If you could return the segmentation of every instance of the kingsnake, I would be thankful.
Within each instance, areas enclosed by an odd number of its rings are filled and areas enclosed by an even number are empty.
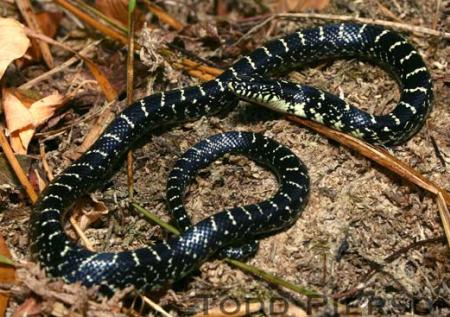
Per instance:
[[[147,131],[165,125],[197,119],[205,115],[211,115],[236,104],[237,98],[235,93],[244,98],[261,102],[279,111],[290,112],[355,135],[370,142],[387,145],[404,142],[422,126],[431,108],[432,92],[430,76],[420,55],[407,41],[395,32],[375,26],[347,23],[331,24],[299,31],[268,43],[240,59],[215,79],[196,86],[159,93],[146,97],[127,108],[113,121],[90,149],[51,183],[42,194],[32,213],[31,226],[31,238],[33,251],[50,276],[63,278],[67,282],[79,281],[86,286],[100,285],[100,291],[110,295],[117,289],[131,284],[140,290],[155,289],[182,277],[225,246],[245,243],[261,235],[290,225],[297,217],[309,188],[305,169],[296,156],[276,142],[253,133],[232,132],[212,137],[193,147],[177,162],[168,182],[168,201],[176,216],[182,218],[179,222],[183,231],[181,235],[146,248],[116,253],[97,253],[89,251],[68,240],[61,225],[61,215],[76,199],[98,187],[122,159],[127,150]],[[225,153],[232,151],[245,154],[269,166],[279,175],[280,189],[274,197],[259,204],[229,209],[218,213],[192,226],[185,213],[182,203],[184,187],[198,169]],[[270,72],[324,59],[354,56],[370,60],[389,68],[401,85],[401,98],[395,109],[387,115],[373,116],[352,107],[335,96],[313,88],[258,77]]]

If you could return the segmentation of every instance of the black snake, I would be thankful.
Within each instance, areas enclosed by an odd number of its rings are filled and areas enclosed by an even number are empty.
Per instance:
[[[163,125],[197,119],[205,115],[211,115],[235,104],[237,99],[235,93],[244,98],[257,101],[277,110],[290,112],[328,125],[374,143],[389,145],[404,142],[422,126],[431,108],[432,87],[429,73],[420,55],[407,41],[395,32],[375,26],[348,23],[326,25],[300,31],[270,42],[240,59],[214,80],[195,86],[151,95],[135,103],[126,109],[113,121],[90,149],[51,183],[42,194],[32,213],[31,228],[31,241],[34,252],[43,266],[51,276],[63,278],[67,282],[81,281],[86,286],[100,285],[102,293],[111,294],[116,289],[131,285],[140,290],[150,290],[179,279],[219,250],[227,246],[248,242],[265,233],[280,229],[292,224],[299,214],[309,188],[306,170],[294,154],[274,141],[254,133],[232,132],[208,138],[191,149],[177,163],[168,181],[168,201],[183,230],[182,235],[146,248],[116,253],[97,253],[89,251],[68,240],[61,225],[61,214],[79,197],[97,188],[135,142],[148,131]],[[261,203],[222,211],[192,226],[185,213],[182,202],[184,188],[197,170],[221,155],[231,151],[245,154],[271,167],[279,177],[280,189],[274,197]],[[354,108],[335,96],[310,87],[258,77],[270,72],[324,59],[354,56],[371,60],[388,68],[394,74],[401,88],[401,98],[395,109],[387,115],[374,116]]]

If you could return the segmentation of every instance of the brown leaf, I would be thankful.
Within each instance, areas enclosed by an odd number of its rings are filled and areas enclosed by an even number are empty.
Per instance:
[[[23,103],[21,101],[11,90],[5,89],[3,92],[3,107],[7,126],[10,132],[13,132],[21,129],[33,123],[33,119],[26,105]]]
[[[68,101],[68,97],[58,94],[54,94],[43,98],[35,102],[30,106],[29,110],[34,121],[33,123],[36,128],[52,117],[56,110],[62,106]]]
[[[114,101],[117,97],[117,92],[112,85],[108,79],[102,71],[99,66],[98,66],[94,63],[86,58],[83,58],[87,66],[97,81],[105,95],[106,99],[111,102],[112,101]]]
[[[15,153],[26,154],[26,150],[32,138],[37,127],[50,118],[58,108],[64,105],[69,98],[58,94],[56,94],[45,97],[30,104],[30,99],[14,90],[6,89],[3,92],[3,108],[5,115],[6,124],[10,133],[11,141],[11,145]]]
[[[34,130],[32,126],[30,125],[31,126],[27,126],[23,129],[15,131],[10,134],[10,140],[11,146],[15,153],[24,155],[27,154],[27,148],[29,144],[30,143],[35,130]]]
[[[124,26],[128,26],[128,0],[95,0],[95,7],[101,12],[107,16],[117,21]],[[140,29],[142,26],[144,21],[143,20],[144,16],[142,13],[142,11],[137,8],[135,9],[136,25],[136,29]]]
[[[108,213],[109,211],[107,207],[103,202],[99,201],[93,196],[89,198],[81,199],[75,204],[73,216],[76,220],[81,230],[85,230],[87,228],[93,223]]]
[[[54,38],[57,32],[60,25],[60,23],[63,17],[63,13],[61,12],[49,12],[45,11],[36,14],[36,17],[39,24],[43,33],[49,37]]]
[[[0,78],[2,77],[5,71],[8,66],[12,61],[21,57],[25,54],[30,44],[30,40],[28,38],[25,34],[22,24],[13,19],[9,18],[0,18]]]
[[[96,0],[95,5],[97,9],[107,16],[116,20],[120,22],[124,25],[128,25],[128,0]]]

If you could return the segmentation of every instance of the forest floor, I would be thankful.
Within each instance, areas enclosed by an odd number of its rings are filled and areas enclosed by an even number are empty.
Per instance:
[[[313,131],[259,106],[243,102],[230,112],[155,131],[134,154],[134,200],[164,220],[169,221],[165,200],[165,187],[168,174],[178,157],[193,144],[211,135],[232,130],[260,132],[291,148],[307,166],[311,181],[309,201],[300,218],[290,229],[262,240],[259,253],[247,263],[295,284],[328,296],[328,304],[319,305],[319,300],[314,300],[314,315],[333,312],[332,297],[349,308],[362,312],[381,314],[419,314],[446,315],[450,313],[450,254],[434,195],[430,194],[357,153]],[[136,58],[134,79],[135,99],[160,91],[197,84],[199,80],[174,66],[165,56],[155,53],[166,42],[171,42],[188,52],[223,68],[267,41],[297,29],[332,22],[322,18],[275,18],[263,25],[248,37],[240,38],[254,27],[261,24],[271,15],[256,1],[188,1],[159,1],[169,15],[187,25],[181,32],[175,31],[141,7],[142,18],[157,27],[136,33],[143,47]],[[1,191],[0,230],[17,266],[17,284],[12,287],[7,314],[12,315],[32,307],[42,313],[64,314],[71,310],[74,314],[95,316],[122,315],[119,299],[106,301],[97,299],[93,290],[48,280],[30,257],[28,235],[31,206],[25,193],[16,186],[2,186]],[[69,104],[56,114],[58,119],[40,129],[28,148],[29,171],[36,169],[47,182],[49,169],[55,175],[63,171],[78,154],[80,145],[93,128],[105,124],[98,122],[99,113],[107,109],[116,114],[127,106],[125,99],[109,105],[87,67],[80,61],[31,87],[42,95],[75,93]],[[434,91],[434,107],[424,127],[407,143],[389,149],[392,154],[446,190],[450,192],[450,39],[420,33],[397,30],[404,33],[422,55],[432,75]],[[268,283],[219,260],[212,260],[203,264],[197,271],[168,290],[149,296],[173,316],[186,316],[203,310],[206,297],[210,306],[219,306],[231,297],[240,303],[253,298],[267,303],[274,298],[280,298],[308,312],[311,302],[305,296]],[[222,209],[262,201],[274,193],[277,187],[276,178],[264,168],[241,156],[227,156],[202,171],[190,186],[185,201],[195,222]],[[394,107],[400,96],[396,81],[381,68],[354,58],[321,63],[294,70],[285,78],[335,93],[360,108],[376,114],[386,113]],[[129,209],[126,163],[94,196],[108,207],[104,216],[83,231],[96,250],[114,251],[142,247],[167,236],[163,230],[145,220],[142,215]],[[376,1],[355,1],[333,0],[320,13],[344,16],[356,16],[431,28],[450,33],[450,1],[442,1],[437,11],[435,1],[416,0]],[[55,38],[78,51],[86,47],[88,41],[103,39],[101,43],[91,48],[88,55],[104,72],[118,92],[125,92],[127,47],[86,26],[82,21],[65,11]],[[8,85],[16,87],[48,71],[44,63],[40,62],[9,73]],[[56,65],[72,57],[72,53],[57,47],[51,47]],[[64,12],[57,4],[37,1],[38,10]],[[20,17],[13,4],[8,4],[2,16]],[[48,169],[43,169],[40,147],[44,147]],[[146,308],[139,314],[152,316],[157,314]],[[270,315],[267,307],[253,316]],[[180,57],[191,57],[171,48]]]

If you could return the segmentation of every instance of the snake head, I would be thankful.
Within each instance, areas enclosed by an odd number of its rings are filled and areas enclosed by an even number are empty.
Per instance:
[[[265,77],[256,75],[257,76],[238,76],[234,77],[229,81],[228,86],[229,89],[240,98],[247,101],[256,103],[277,111],[285,111],[290,105],[294,103],[299,92],[299,86],[293,83],[277,79],[277,80],[270,79]]]

